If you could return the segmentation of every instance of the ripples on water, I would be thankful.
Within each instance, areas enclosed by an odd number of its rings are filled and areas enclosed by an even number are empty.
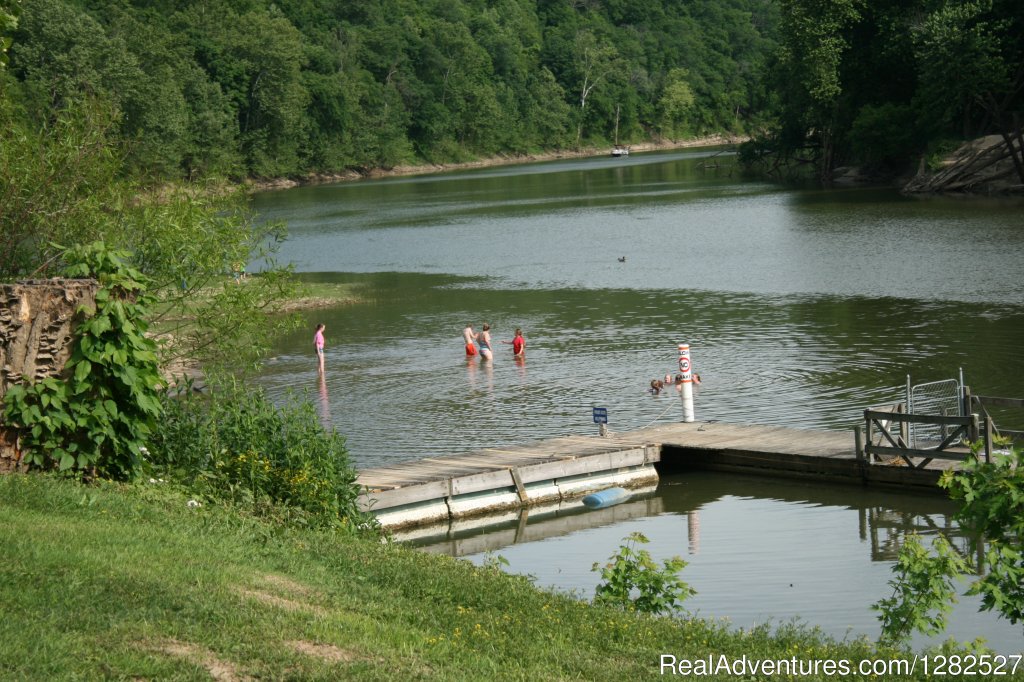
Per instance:
[[[1024,227],[1020,202],[915,201],[879,191],[802,192],[696,170],[704,151],[568,162],[293,190],[258,195],[255,208],[267,219],[287,219],[292,236],[280,256],[312,279],[366,283],[373,303],[308,313],[307,328],[282,339],[259,380],[273,398],[307,390],[328,423],[347,436],[352,459],[359,468],[570,434],[596,434],[591,407],[607,407],[612,431],[681,419],[681,406],[675,390],[654,397],[645,391],[651,379],[676,370],[677,342],[690,342],[694,368],[704,379],[695,397],[697,419],[844,430],[861,421],[865,407],[902,401],[907,374],[917,383],[957,377],[959,367],[976,393],[1024,398]],[[782,490],[790,484],[774,481],[764,491],[744,493],[733,477],[718,495],[552,540],[502,549],[516,570],[541,575],[541,584],[592,591],[591,562],[605,560],[632,529],[650,534],[655,555],[681,554],[694,511],[699,511],[701,548],[684,575],[701,591],[691,606],[707,616],[731,615],[739,625],[797,614],[841,637],[848,630],[873,636],[878,632],[866,605],[883,595],[893,556],[876,554],[859,529],[859,515],[903,508],[903,496],[846,505],[832,488],[828,500]],[[490,321],[495,339],[509,339],[522,326],[528,342],[526,363],[514,363],[508,346],[497,345],[493,364],[463,359],[461,328]],[[327,322],[327,378],[319,387],[311,336],[317,321]],[[1002,639],[1007,632],[960,607],[961,639],[984,631]],[[651,503],[671,506],[688,494],[664,487]],[[696,477],[689,491],[715,491],[715,480]],[[891,549],[905,531],[897,529],[885,541]]]
[[[306,272],[429,272],[490,277],[494,288],[676,289],[751,293],[889,297],[1018,304],[1024,297],[1019,254],[1023,238],[1020,202],[917,201],[883,190],[795,191],[741,179],[731,171],[700,171],[697,162],[707,151],[632,156],[627,160],[592,159],[480,171],[302,188],[258,195],[255,208],[267,219],[287,219],[292,237],[281,256]],[[627,267],[619,267],[615,257],[628,255]]]
[[[327,395],[332,424],[347,437],[356,464],[363,466],[527,442],[545,437],[594,432],[591,407],[608,407],[611,430],[626,430],[681,418],[681,405],[674,389],[653,397],[646,390],[651,379],[676,370],[677,342],[691,343],[694,368],[704,378],[696,393],[697,419],[847,430],[860,420],[865,407],[901,401],[907,372],[917,383],[955,377],[962,366],[968,382],[994,395],[1022,395],[1022,361],[1016,352],[1023,317],[1019,314],[963,325],[955,322],[961,313],[960,305],[892,300],[775,297],[701,292],[536,290],[521,291],[451,288],[449,277],[393,274],[374,278],[378,303],[317,312],[305,329],[284,340],[260,380],[274,397],[294,388],[318,395],[314,358],[308,353],[314,320],[327,322]],[[523,327],[528,342],[526,363],[514,363],[508,346],[497,344],[494,363],[464,360],[460,332],[467,321],[479,325],[485,316],[492,323],[494,339],[511,339],[514,327]]]
[[[327,407],[360,467],[593,430],[589,412],[594,405],[608,406],[612,429],[625,430],[681,415],[676,395],[646,395],[650,379],[675,370],[677,342],[691,343],[695,368],[706,379],[697,396],[697,418],[823,428],[851,428],[865,407],[901,400],[907,373],[917,382],[953,378],[961,366],[977,393],[1024,396],[1024,374],[1018,349],[1024,332],[1024,235],[1019,204],[908,200],[888,191],[794,191],[697,169],[707,150],[631,156],[628,160],[590,159],[297,189],[257,195],[255,207],[265,219],[287,219],[291,235],[280,256],[314,278],[365,281],[378,304],[312,313],[308,322],[328,321]],[[272,394],[314,388],[307,329],[284,340],[262,379]],[[464,364],[459,337],[463,325],[491,321],[497,338],[510,339],[515,326],[524,328],[528,342],[527,363],[518,367],[500,344],[495,365]]]

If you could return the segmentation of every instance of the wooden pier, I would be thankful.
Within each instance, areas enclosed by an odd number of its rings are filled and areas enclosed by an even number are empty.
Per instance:
[[[966,449],[946,449],[947,459],[930,460],[919,466],[908,466],[906,459],[894,458],[892,463],[874,463],[854,431],[822,431],[773,426],[734,425],[718,422],[696,422],[659,425],[624,433],[556,438],[516,447],[488,449],[465,454],[425,459],[361,471],[357,481],[363,489],[360,507],[374,513],[384,527],[402,528],[576,498],[607,486],[648,487],[657,481],[657,469],[698,468],[920,489],[935,489],[940,473],[968,455]]]

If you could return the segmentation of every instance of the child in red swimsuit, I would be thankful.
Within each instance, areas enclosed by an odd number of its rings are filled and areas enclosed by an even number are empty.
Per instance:
[[[514,357],[521,358],[525,356],[525,341],[520,328],[516,328],[514,339],[511,341],[502,341],[503,344],[511,344]]]

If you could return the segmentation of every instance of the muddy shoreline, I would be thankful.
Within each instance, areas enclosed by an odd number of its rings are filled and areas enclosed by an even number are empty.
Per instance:
[[[335,173],[313,173],[298,177],[251,179],[245,181],[244,186],[250,192],[288,188],[306,185],[335,183],[366,179],[418,175],[465,169],[480,168],[573,158],[585,158],[610,155],[610,148],[592,147],[578,150],[561,150],[529,154],[505,154],[473,161],[433,164],[429,163],[370,169],[363,171],[351,170]],[[628,145],[630,152],[642,152],[722,145],[738,144],[749,138],[737,136],[714,135],[705,137],[675,141],[667,140],[646,142]]]

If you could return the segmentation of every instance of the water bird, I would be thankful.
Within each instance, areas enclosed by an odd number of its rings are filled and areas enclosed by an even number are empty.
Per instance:
[[[618,262],[622,263],[626,262],[626,256],[622,256],[618,258]]]

